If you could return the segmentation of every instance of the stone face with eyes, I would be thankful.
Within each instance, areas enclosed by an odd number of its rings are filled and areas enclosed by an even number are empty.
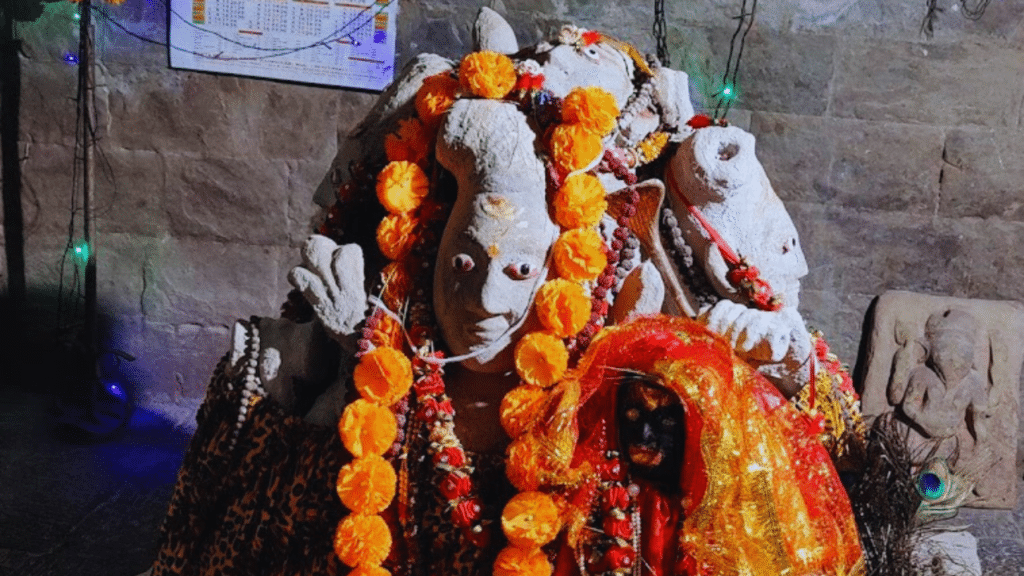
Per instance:
[[[461,211],[450,219],[439,249],[434,282],[435,307],[445,340],[454,355],[486,351],[464,363],[474,371],[493,372],[511,370],[511,345],[530,327],[527,318],[536,291],[545,278],[547,254],[557,232],[544,206],[531,205],[521,197],[485,193],[474,197],[467,210]]]
[[[641,377],[626,377],[620,384],[617,401],[618,426],[620,451],[629,465],[630,472],[636,477],[661,484],[668,490],[678,489],[685,442],[684,410],[679,398],[672,392]]]
[[[440,331],[452,355],[476,354],[462,364],[477,372],[502,372],[512,370],[513,345],[531,326],[529,316],[535,293],[547,275],[546,259],[559,231],[548,215],[544,167],[536,151],[534,133],[514,104],[487,100],[464,99],[454,104],[441,130],[436,153],[439,163],[454,174],[458,187],[457,197],[439,246],[434,277],[434,305]]]

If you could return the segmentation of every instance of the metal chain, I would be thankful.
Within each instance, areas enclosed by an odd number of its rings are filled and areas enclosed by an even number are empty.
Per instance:
[[[665,13],[664,0],[655,0],[654,5],[654,10],[655,16],[653,30],[656,42],[656,51],[657,57],[661,65],[666,67],[670,67],[669,55],[667,45],[667,27],[665,17]]]

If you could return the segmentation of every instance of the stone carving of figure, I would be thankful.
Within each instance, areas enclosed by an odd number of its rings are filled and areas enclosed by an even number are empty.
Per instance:
[[[540,65],[551,89],[534,100],[459,93],[436,119],[424,159],[389,161],[412,174],[423,163],[421,206],[397,211],[386,205],[387,187],[376,195],[389,217],[417,219],[418,230],[391,237],[397,242],[415,239],[401,256],[387,256],[386,235],[371,236],[394,274],[374,269],[365,247],[313,235],[302,248],[302,263],[288,277],[312,310],[318,328],[297,328],[266,318],[237,325],[234,350],[218,368],[176,491],[155,575],[177,574],[190,562],[201,573],[345,573],[344,563],[362,573],[385,564],[412,574],[531,573],[548,560],[534,531],[516,540],[500,511],[512,492],[534,499],[559,499],[555,511],[578,507],[563,535],[568,552],[558,556],[558,574],[605,572],[658,557],[656,576],[685,572],[718,573],[710,564],[756,562],[798,574],[821,574],[833,550],[818,544],[827,540],[842,548],[843,570],[855,571],[860,558],[847,501],[825,451],[796,408],[731,352],[735,347],[780,363],[797,348],[790,316],[753,316],[745,302],[708,322],[727,336],[728,344],[691,320],[652,318],[655,339],[637,322],[619,346],[603,340],[616,354],[610,368],[643,361],[644,373],[658,370],[667,345],[681,361],[649,387],[634,381],[618,397],[598,362],[587,378],[564,371],[550,381],[530,381],[516,349],[533,336],[555,342],[522,362],[547,371],[558,352],[587,363],[587,345],[599,346],[609,302],[630,277],[656,282],[671,271],[629,264],[631,212],[617,216],[607,228],[565,225],[548,199],[571,175],[603,166],[601,182],[622,180],[627,197],[641,196],[635,166],[616,164],[604,148],[610,141],[656,159],[670,136],[679,140],[690,134],[684,74],[651,69],[632,51],[606,37],[567,27],[559,41],[519,53],[537,58],[512,80]],[[549,163],[541,135],[566,120],[541,115],[542,97],[563,96],[579,84],[595,84],[610,93],[621,116],[580,169]],[[412,102],[426,78],[469,83],[469,71],[455,80],[450,62],[426,57],[384,96],[360,134],[376,129],[393,137],[429,120]],[[556,278],[582,294],[582,322],[563,335],[540,317],[538,293]],[[570,264],[585,268],[594,254],[606,259],[587,277],[558,276],[557,242],[577,231],[592,231],[596,246],[567,243]],[[764,274],[795,310],[800,265],[759,258]],[[334,380],[302,420],[286,402],[295,380],[330,380]],[[615,487],[628,496],[599,521],[622,530],[622,538],[591,540],[600,494]],[[343,349],[336,374],[317,368],[309,341],[326,335]],[[584,404],[583,389],[605,389],[609,402],[589,404],[585,415],[601,427],[539,414],[572,415]],[[515,51],[507,25],[485,10],[500,39],[482,37],[479,44],[507,54]],[[382,348],[398,357],[378,377],[358,376]],[[657,298],[640,298],[618,312],[621,319],[660,310]],[[725,543],[732,531],[750,534],[770,523],[773,536]],[[627,469],[656,489],[629,497]],[[510,544],[499,552],[487,534],[504,529]],[[580,569],[578,550],[585,542],[597,563]],[[498,567],[511,558],[535,566],[528,571]],[[439,215],[451,208],[446,221],[423,216],[432,201]],[[704,457],[712,471],[705,477],[691,460]],[[784,225],[783,254],[797,249]],[[345,420],[371,408],[377,420]],[[551,442],[532,441],[541,429],[551,434]],[[522,421],[507,417],[519,401]],[[372,200],[375,175],[362,190]],[[759,425],[749,442],[731,445]],[[676,529],[685,511],[693,525]],[[723,410],[720,395],[729,395],[731,410]],[[586,436],[585,446],[574,446],[573,436]],[[395,376],[408,361],[409,378]],[[697,534],[717,533],[703,545]],[[664,516],[649,515],[645,502]],[[642,189],[663,191],[659,182]],[[803,265],[798,250],[789,259]]]
[[[899,407],[916,430],[927,438],[940,440],[954,437],[962,426],[967,426],[968,431],[977,443],[986,441],[986,421],[989,409],[989,393],[987,379],[975,366],[975,350],[983,335],[978,322],[970,313],[955,308],[931,314],[925,325],[925,339],[908,342],[895,358],[895,362],[905,364],[915,357],[916,363],[906,374],[907,366],[898,366],[897,374],[905,373],[907,378],[893,379],[890,383],[888,393],[891,404]]]

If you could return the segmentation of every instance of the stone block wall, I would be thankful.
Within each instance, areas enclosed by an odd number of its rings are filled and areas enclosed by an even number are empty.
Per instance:
[[[920,34],[926,1],[836,0],[779,0],[760,3],[756,24],[748,36],[739,73],[740,99],[728,117],[757,135],[759,157],[797,224],[810,267],[800,308],[811,323],[825,331],[843,360],[855,362],[868,305],[881,291],[899,289],[962,297],[1024,300],[1024,126],[1024,2],[993,2],[980,21],[963,19],[954,0],[941,0],[932,38]],[[111,343],[139,357],[133,366],[148,398],[200,396],[216,359],[225,351],[234,318],[275,314],[289,287],[284,275],[297,261],[297,248],[317,216],[310,198],[335,153],[338,139],[362,117],[376,97],[371,93],[168,69],[167,48],[135,38],[97,17],[99,144],[99,293]],[[17,23],[16,34],[22,41],[21,137],[26,254],[31,326],[38,338],[51,325],[60,260],[67,242],[75,120],[75,68],[61,59],[77,47],[75,4],[34,0],[39,16]],[[551,35],[569,21],[633,42],[642,52],[653,52],[653,2],[634,0],[493,0],[487,4],[507,17],[523,44]],[[666,1],[671,66],[690,72],[697,106],[722,75],[741,0]],[[471,49],[472,22],[480,2],[465,0],[400,1],[398,66],[422,50],[455,58]],[[160,42],[166,39],[166,7],[160,0],[128,0],[124,5],[99,7],[131,32]]]

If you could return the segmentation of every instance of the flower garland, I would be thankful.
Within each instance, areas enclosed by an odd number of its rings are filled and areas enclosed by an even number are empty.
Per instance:
[[[367,320],[353,377],[360,398],[348,406],[338,424],[342,442],[355,458],[338,473],[337,493],[350,512],[339,524],[334,541],[336,555],[360,575],[388,575],[381,564],[392,550],[392,535],[380,514],[397,498],[399,519],[404,523],[408,512],[406,459],[397,453],[403,449],[405,412],[414,403],[413,416],[427,426],[436,484],[451,513],[452,521],[472,544],[484,546],[491,536],[480,520],[482,506],[471,482],[472,465],[454,432],[454,411],[444,388],[441,353],[433,352],[428,303],[409,303],[413,287],[430,264],[421,255],[428,223],[439,221],[442,209],[432,197],[430,178],[431,153],[442,118],[458,97],[516,100],[546,130],[553,217],[562,230],[552,249],[553,278],[540,287],[534,305],[543,329],[524,335],[514,350],[515,365],[522,382],[502,401],[502,424],[514,440],[508,452],[508,477],[521,492],[506,505],[500,522],[510,544],[499,553],[493,574],[549,575],[552,567],[541,547],[554,540],[564,525],[563,497],[540,490],[545,481],[535,441],[529,432],[538,419],[535,411],[567,371],[572,356],[581,352],[603,325],[608,312],[607,292],[614,284],[621,253],[625,253],[630,213],[621,216],[609,251],[597,228],[607,208],[606,190],[591,172],[606,157],[603,139],[617,127],[619,111],[613,97],[598,87],[576,88],[561,101],[543,89],[544,78],[538,63],[529,60],[515,64],[505,55],[481,51],[463,57],[456,74],[444,73],[426,78],[415,96],[416,117],[401,120],[384,142],[388,163],[376,176],[376,198],[388,212],[375,230],[381,253],[391,261],[382,272],[384,283],[381,304]],[[643,142],[620,177],[635,185],[629,168],[659,155],[668,138],[658,135]],[[403,353],[402,323],[381,310],[404,310],[408,305],[412,354]],[[585,45],[608,38],[585,31],[581,33]],[[385,456],[402,459],[398,473]],[[617,517],[624,513],[621,506],[607,507]],[[578,401],[569,394],[561,400],[568,405]]]

